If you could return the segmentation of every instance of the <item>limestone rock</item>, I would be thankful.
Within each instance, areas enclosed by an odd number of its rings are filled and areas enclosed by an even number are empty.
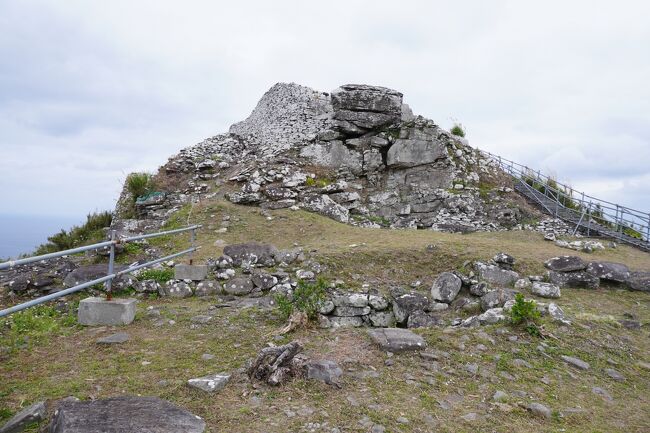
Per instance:
[[[566,272],[583,270],[587,268],[587,263],[583,261],[580,257],[574,256],[561,256],[552,258],[545,262],[545,267],[552,271],[561,272]]]
[[[593,261],[588,263],[586,270],[589,274],[593,275],[603,280],[605,280],[622,283],[627,281],[630,276],[629,268],[626,265],[612,262],[597,262]]]
[[[0,433],[18,433],[22,431],[31,424],[45,420],[46,412],[45,402],[41,401],[33,404],[23,409],[6,422],[0,429]]]
[[[631,272],[627,280],[628,287],[632,290],[639,291],[650,292],[650,272]]]
[[[336,362],[329,360],[322,360],[318,361],[309,361],[306,365],[306,379],[319,380],[331,385],[338,385],[339,379],[343,372]]]
[[[379,328],[368,331],[373,341],[379,345],[380,349],[394,353],[406,351],[419,350],[426,348],[426,343],[422,337],[408,330],[400,328]]]
[[[559,298],[561,294],[559,287],[555,285],[550,283],[539,282],[535,282],[532,284],[531,293],[532,293],[538,296],[546,298]]]
[[[600,279],[597,277],[585,271],[558,272],[554,271],[548,271],[548,278],[551,283],[557,285],[562,288],[563,287],[583,288],[594,289],[598,288],[600,284]]]
[[[248,243],[228,245],[224,249],[224,254],[231,258],[235,266],[241,266],[243,262],[249,262],[253,264],[261,264],[267,266],[273,266],[275,263],[275,257],[279,251],[274,245],[261,244],[256,242],[250,242]]]
[[[487,293],[481,297],[481,308],[484,312],[490,309],[503,306],[506,302],[510,300],[514,300],[516,292],[510,289],[498,289]]]
[[[234,278],[224,283],[223,289],[226,294],[235,295],[239,296],[248,294],[253,291],[254,285],[251,279],[244,277]]]
[[[331,218],[339,222],[346,223],[349,221],[349,210],[334,201],[329,196],[322,194],[324,195],[312,195],[305,198],[304,203],[304,208],[308,210]]]
[[[429,304],[429,300],[424,296],[415,292],[406,293],[394,294],[392,305],[396,321],[401,324],[406,324],[408,317],[413,311],[420,310],[425,310]]]
[[[217,392],[224,388],[229,381],[231,376],[223,373],[214,374],[198,378],[189,379],[187,383],[190,386],[201,390],[206,392],[211,393]]]
[[[475,265],[476,272],[479,280],[498,286],[509,286],[515,283],[519,278],[519,274],[516,272],[499,268],[498,266],[477,262]]]
[[[440,274],[434,282],[431,291],[431,296],[434,300],[448,303],[454,300],[461,288],[462,282],[460,278],[451,272],[445,272]]]

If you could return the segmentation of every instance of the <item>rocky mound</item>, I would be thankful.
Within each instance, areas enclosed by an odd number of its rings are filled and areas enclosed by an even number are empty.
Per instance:
[[[194,199],[222,194],[233,203],[256,205],[269,209],[299,207],[322,214],[342,222],[366,226],[402,228],[426,228],[449,231],[497,230],[519,228],[523,217],[537,213],[512,191],[510,180],[490,159],[468,145],[467,140],[453,135],[423,116],[414,116],[400,92],[382,87],[350,84],[344,85],[328,94],[297,85],[279,83],[267,92],[247,119],[231,126],[229,133],[218,135],[179,152],[163,166],[156,178],[161,193],[137,202],[137,219],[161,222],[182,205]],[[116,226],[125,225],[125,208],[129,201],[128,192],[124,191],[117,208]]]

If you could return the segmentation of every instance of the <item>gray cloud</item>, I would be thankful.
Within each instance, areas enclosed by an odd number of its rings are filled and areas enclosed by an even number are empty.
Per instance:
[[[346,82],[364,82],[398,88],[415,111],[449,127],[454,117],[467,127],[471,144],[552,173],[589,193],[650,211],[650,87],[646,86],[650,70],[650,28],[647,24],[650,4],[641,1],[607,2],[466,1],[462,2],[334,2],[322,3],[292,1],[228,3],[201,1],[175,2],[8,1],[0,4],[0,149],[0,187],[4,192],[1,212],[83,216],[88,210],[112,208],[125,173],[135,170],[153,170],[178,150],[227,129],[230,124],[247,116],[263,93],[277,81],[293,81],[326,91]]]

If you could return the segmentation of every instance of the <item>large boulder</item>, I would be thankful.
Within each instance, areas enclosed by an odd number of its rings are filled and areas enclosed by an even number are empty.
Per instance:
[[[275,263],[275,256],[280,252],[274,245],[262,244],[255,242],[229,245],[224,248],[224,254],[232,259],[234,266],[241,266],[243,262],[249,262],[253,264],[260,264],[268,266],[273,266]]]
[[[545,267],[551,271],[562,272],[567,272],[583,270],[587,268],[587,263],[579,257],[575,256],[562,256],[558,257],[554,257],[545,262]]]
[[[334,90],[331,95],[331,100],[334,111],[335,128],[347,136],[359,136],[369,131],[397,123],[401,120],[402,102],[402,93],[387,88],[375,86],[348,84]]]
[[[454,274],[450,272],[444,272],[437,277],[432,286],[431,291],[431,296],[434,300],[449,303],[454,300],[461,288],[462,284],[462,280]]]
[[[562,288],[566,287],[594,289],[598,288],[600,284],[600,278],[582,270],[580,271],[564,272],[548,271],[548,278],[550,282]]]
[[[201,418],[169,402],[156,397],[121,396],[112,398],[90,401],[69,401],[63,402],[55,413],[50,429],[50,433],[86,433],[90,432],[117,433],[127,432],[132,433],[200,433],[204,432],[206,424]]]
[[[95,264],[89,265],[81,266],[69,273],[64,280],[64,285],[67,287],[71,287],[104,277],[108,275],[108,264]],[[114,267],[114,272],[118,272],[126,269],[126,266],[116,264]],[[121,277],[119,277],[113,280],[114,283],[118,281]]]
[[[509,286],[514,284],[520,277],[517,272],[510,270],[503,269],[497,266],[487,264],[480,262],[476,262],[474,266],[479,280],[497,286]]]
[[[235,295],[237,296],[246,295],[252,292],[254,288],[254,284],[251,278],[243,277],[234,278],[224,283],[223,289],[226,294]]]
[[[327,142],[310,144],[302,148],[300,152],[300,156],[307,158],[319,165],[336,169],[345,168],[354,174],[361,174],[363,165],[363,155],[356,150],[350,149],[339,140]]]
[[[650,272],[631,272],[627,280],[628,287],[632,290],[639,291],[650,292]]]
[[[589,273],[601,279],[621,283],[627,281],[630,275],[629,269],[626,265],[612,262],[597,262],[593,261],[588,263],[586,270]]]
[[[397,139],[394,144],[390,148],[387,154],[387,167],[400,168],[413,167],[432,163],[440,159],[446,158],[447,154],[445,146],[440,142],[436,140],[406,139]]]
[[[415,292],[403,293],[397,293],[393,293],[393,300],[392,304],[393,310],[397,323],[404,324],[406,323],[408,318],[411,313],[417,310],[424,310],[428,308],[429,300],[425,296]]]

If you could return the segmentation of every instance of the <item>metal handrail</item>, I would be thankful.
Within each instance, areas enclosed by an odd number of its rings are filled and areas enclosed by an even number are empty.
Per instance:
[[[201,248],[195,246],[196,230],[202,227],[201,225],[194,225],[183,228],[130,237],[120,238],[115,238],[115,231],[111,231],[111,240],[90,245],[67,250],[0,263],[0,270],[13,268],[20,265],[37,262],[59,257],[63,257],[85,251],[102,249],[110,246],[110,251],[107,275],[78,285],[7,308],[0,311],[0,318],[21,310],[50,301],[101,283],[105,284],[107,299],[111,299],[112,280],[119,276],[130,273],[149,266],[190,253],[190,265],[192,261],[192,253]],[[115,245],[156,237],[187,232],[191,233],[190,241],[191,247],[185,250],[141,264],[132,266],[114,273]]]
[[[613,225],[613,227],[606,227],[612,236],[636,244],[627,238],[633,238],[623,232],[627,228],[634,230],[641,235],[641,239],[635,238],[643,242],[650,242],[650,213],[634,209],[597,198],[581,192],[577,193],[572,187],[565,185],[545,175],[526,166],[486,151],[480,151],[498,164],[500,168],[519,180],[530,191],[534,190],[538,193],[543,195],[556,202],[554,212],[541,202],[548,212],[557,216],[560,211],[574,213],[580,217],[580,225],[586,209],[589,213],[588,223],[591,224],[592,217],[596,223]],[[540,191],[527,183],[526,179],[544,186],[544,191]],[[578,205],[579,210],[572,209],[564,205],[566,200],[570,200]],[[597,216],[592,215],[597,212]]]

